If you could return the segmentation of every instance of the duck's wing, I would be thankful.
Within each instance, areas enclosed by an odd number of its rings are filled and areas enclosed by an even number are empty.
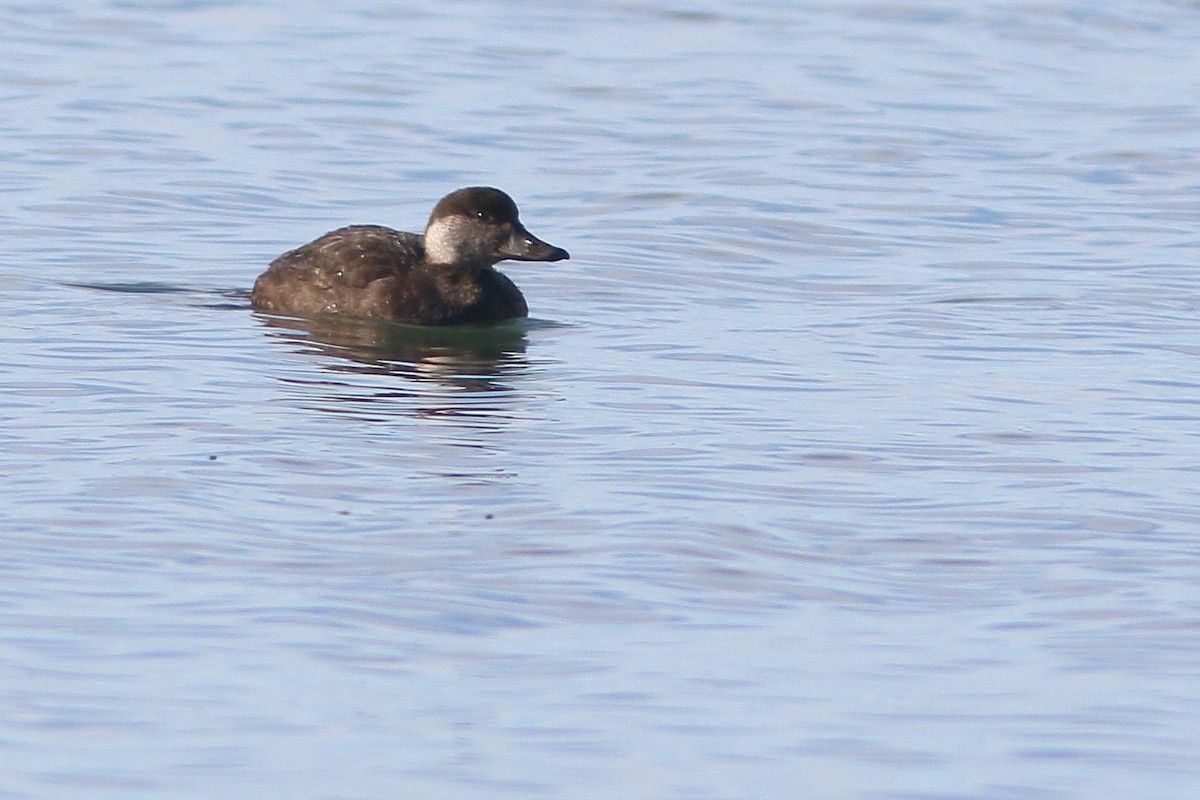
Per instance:
[[[389,316],[393,286],[424,258],[422,237],[380,226],[352,226],[330,232],[311,242],[276,258],[256,281],[251,294],[252,307],[274,313],[308,315],[322,313],[342,313],[360,316]]]
[[[382,226],[356,225],[332,231],[301,247],[283,254],[271,263],[268,272],[289,273],[292,280],[312,283],[323,288],[345,287],[362,289],[378,279],[404,274],[424,257],[422,237]]]

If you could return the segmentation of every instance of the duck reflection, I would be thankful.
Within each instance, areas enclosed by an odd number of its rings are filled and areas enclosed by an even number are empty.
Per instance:
[[[476,393],[511,391],[504,381],[528,369],[525,359],[527,325],[523,320],[483,327],[470,326],[443,328],[413,326],[381,320],[332,317],[294,318],[259,316],[277,339],[293,345],[298,351],[335,357],[323,365],[326,371],[378,375],[394,375]]]

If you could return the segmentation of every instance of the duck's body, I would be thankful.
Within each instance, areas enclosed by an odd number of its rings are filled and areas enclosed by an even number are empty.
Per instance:
[[[528,315],[528,308],[521,293],[512,281],[492,267],[502,259],[554,261],[570,258],[566,251],[538,240],[521,226],[516,205],[504,192],[486,187],[470,187],[449,194],[436,205],[423,236],[365,224],[341,228],[278,257],[256,281],[251,300],[257,310],[290,315],[344,314],[359,317],[371,317],[422,325],[447,325],[496,322]]]

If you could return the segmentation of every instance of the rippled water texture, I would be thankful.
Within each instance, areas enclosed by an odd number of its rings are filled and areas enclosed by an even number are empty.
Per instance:
[[[360,3],[97,2],[21,4],[0,9],[0,313],[4,320],[0,405],[0,798],[786,798],[1190,800],[1200,794],[1200,327],[1196,276],[1200,215],[1200,6],[1193,2],[903,4],[770,2]],[[489,330],[430,331],[368,322],[298,321],[254,315],[246,297],[254,278],[276,254],[352,221],[419,230],[438,196],[473,183],[506,188],[533,232],[572,251],[571,262],[504,266],[528,298],[532,319]]]

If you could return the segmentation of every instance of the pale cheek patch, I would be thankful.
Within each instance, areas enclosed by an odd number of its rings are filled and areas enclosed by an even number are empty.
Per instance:
[[[463,228],[463,221],[457,217],[445,217],[433,221],[428,227],[425,234],[425,248],[427,260],[434,263],[455,263],[459,257],[459,245],[463,240],[466,232]]]

